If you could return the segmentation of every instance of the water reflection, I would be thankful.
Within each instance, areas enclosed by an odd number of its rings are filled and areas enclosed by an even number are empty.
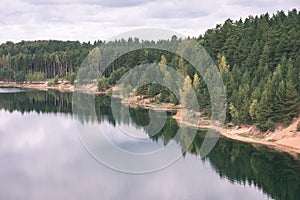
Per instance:
[[[118,115],[117,119],[113,119],[109,107],[109,97],[96,97],[96,104],[97,119],[90,119],[88,115],[78,116],[71,116],[71,94],[54,92],[35,92],[0,94],[0,199],[265,199],[269,198],[280,199],[300,199],[300,161],[288,155],[271,150],[221,138],[211,153],[205,159],[199,160],[199,151],[205,135],[200,130],[186,156],[168,168],[155,173],[140,175],[131,175],[119,173],[101,165],[88,155],[81,144],[74,130],[74,120],[79,120],[83,123],[101,123],[111,130],[115,130],[116,124],[131,125],[129,116]],[[165,145],[173,139],[178,127],[175,121],[169,118],[166,125],[160,133],[151,138],[153,146],[149,142],[145,142],[152,148],[156,145]],[[132,109],[129,113],[137,123],[147,124],[148,111]],[[122,142],[124,148],[133,148],[128,142]],[[184,139],[176,142],[181,146],[185,146]],[[134,144],[142,150],[145,143]]]
[[[6,93],[11,93],[24,92],[28,92],[29,90],[28,89],[16,88],[9,88],[3,87],[5,88],[0,88],[0,94],[3,93],[1,94]]]

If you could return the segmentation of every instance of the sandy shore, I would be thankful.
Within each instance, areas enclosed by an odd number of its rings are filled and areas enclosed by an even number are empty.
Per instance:
[[[73,92],[74,90],[74,86],[68,83],[60,83],[55,85],[49,86],[47,82],[43,83],[25,83],[7,82],[1,82],[0,80],[0,87],[8,87],[23,88],[30,89],[43,90],[45,91],[49,89],[62,91],[63,92]]]
[[[214,129],[218,131],[224,137],[243,142],[262,145],[270,147],[276,150],[289,153],[294,156],[298,156],[300,153],[300,132],[296,130],[297,125],[300,120],[300,117],[294,120],[292,124],[285,128],[277,128],[274,132],[262,133],[253,126],[241,126],[239,127],[235,126],[230,128],[226,127],[225,128],[221,128],[217,126],[204,125],[200,123],[199,125],[182,122],[181,118],[175,117],[175,118],[179,124],[205,129]]]
[[[143,99],[139,100],[138,97],[133,97],[127,101],[122,101],[122,103],[127,104],[132,107],[137,107],[137,106],[149,109],[158,110],[167,110],[172,111],[177,110],[177,114],[172,117],[177,121],[179,125],[189,126],[204,129],[216,129],[223,136],[231,139],[254,144],[266,145],[279,151],[287,152],[293,155],[300,154],[300,133],[296,129],[297,125],[300,120],[300,117],[294,120],[292,124],[285,128],[278,127],[274,132],[260,133],[254,126],[226,127],[222,129],[216,126],[210,126],[210,121],[206,119],[201,119],[201,116],[199,116],[200,121],[194,123],[184,122],[182,118],[180,113],[181,107],[173,104],[167,103],[156,105],[152,103],[149,99]],[[61,83],[54,86],[50,86],[46,83],[42,84],[20,84],[12,82],[0,82],[0,87],[10,87],[27,88],[41,90],[46,90],[51,89],[58,90],[64,92],[71,92],[75,91],[74,85],[69,84],[65,84]],[[112,90],[108,90],[103,92],[96,92],[96,94],[110,94]],[[84,87],[82,90],[84,91]]]
[[[220,133],[224,136],[228,138],[245,142],[257,144],[266,145],[273,148],[277,150],[287,152],[296,155],[296,154],[300,154],[300,135],[299,131],[295,136],[286,137],[288,138],[281,137],[275,140],[276,139],[270,139],[270,137],[256,133],[251,132],[252,127],[241,127],[243,128],[235,129],[222,129]],[[274,132],[268,134],[273,137],[277,137],[277,135],[286,134],[285,130],[277,130]]]

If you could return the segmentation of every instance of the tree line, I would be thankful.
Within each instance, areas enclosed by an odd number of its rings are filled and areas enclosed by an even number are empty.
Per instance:
[[[23,41],[18,43],[8,42],[0,45],[0,80],[7,81],[13,81],[22,82],[27,79],[31,80],[30,76],[36,77],[40,80],[44,80],[48,78],[60,77],[61,78],[75,73],[82,61],[97,42],[93,45],[89,43],[81,43],[77,41],[65,41],[67,42],[52,40],[47,41]]]
[[[255,124],[261,131],[274,130],[277,124],[288,125],[294,117],[298,116],[299,112],[300,82],[300,15],[296,8],[286,13],[281,11],[271,17],[269,14],[253,17],[251,16],[244,20],[233,21],[229,19],[222,25],[217,25],[216,28],[208,30],[204,36],[200,36],[198,40],[214,58],[218,63],[227,89],[228,107],[227,120],[232,121],[236,124]]]

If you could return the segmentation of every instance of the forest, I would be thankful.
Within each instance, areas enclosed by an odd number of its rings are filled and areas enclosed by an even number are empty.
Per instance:
[[[254,125],[261,131],[275,130],[278,125],[287,126],[299,115],[300,107],[300,12],[295,9],[287,12],[280,11],[270,17],[269,13],[258,16],[253,16],[235,21],[229,19],[213,28],[208,30],[197,38],[189,38],[185,40],[194,40],[205,48],[218,67],[225,86],[227,99],[226,122],[231,122],[236,125]],[[39,81],[56,78],[65,79],[74,82],[78,70],[85,57],[97,46],[108,45],[103,41],[96,41],[92,43],[81,43],[77,41],[60,41],[50,40],[48,41],[23,41],[18,43],[8,42],[0,45],[0,81],[14,81],[19,82],[30,81]],[[119,78],[132,67],[146,63],[154,63],[170,66],[185,76],[185,82],[192,85],[196,93],[201,110],[206,115],[210,116],[210,99],[207,87],[203,79],[186,60],[169,52],[150,49],[141,49],[129,53],[113,61],[100,79],[98,85],[98,90],[104,90],[114,85]],[[135,93],[159,102],[185,103],[185,94],[181,95],[179,99],[166,88],[156,84],[149,84],[139,88]],[[126,40],[119,40],[108,43],[112,51],[117,51],[126,43],[136,44],[155,43],[154,41],[140,41],[136,38]],[[156,42],[165,43],[179,44],[180,40],[174,36],[168,40]],[[164,71],[154,72],[159,75],[163,75]],[[77,77],[78,81],[85,77]]]

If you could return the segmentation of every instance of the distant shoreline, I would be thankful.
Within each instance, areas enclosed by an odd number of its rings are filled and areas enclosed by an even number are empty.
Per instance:
[[[294,120],[292,124],[285,128],[278,128],[273,132],[261,133],[253,126],[241,126],[225,127],[221,128],[217,126],[211,126],[209,120],[194,124],[188,123],[183,121],[181,116],[177,113],[173,118],[176,120],[179,125],[188,126],[197,128],[202,129],[213,129],[219,131],[221,135],[225,137],[230,139],[253,144],[254,145],[262,145],[270,147],[275,149],[279,151],[287,152],[295,156],[300,153],[300,132],[297,132],[296,129],[297,124],[300,120],[300,117]],[[31,89],[41,90],[45,91],[50,90],[57,90],[63,92],[75,92],[75,87],[69,83],[61,83],[54,85],[49,86],[47,82],[43,83],[24,83],[6,82],[0,81],[0,87],[11,87]],[[175,110],[179,111],[181,106],[175,106],[167,103],[163,104],[159,107],[153,106],[153,103],[147,102],[130,101],[128,102],[122,102],[132,107],[137,107],[137,106],[149,109],[174,111]],[[97,91],[96,94],[109,94],[111,90],[106,91],[102,92]],[[85,91],[83,88],[79,90]]]
[[[22,83],[10,82],[6,82],[0,81],[0,87],[12,87],[21,88],[32,89],[41,90],[45,91],[49,89],[54,90],[58,90],[62,92],[74,92],[74,86],[69,83],[61,83],[54,85],[49,86],[48,83],[49,82],[39,83]]]

